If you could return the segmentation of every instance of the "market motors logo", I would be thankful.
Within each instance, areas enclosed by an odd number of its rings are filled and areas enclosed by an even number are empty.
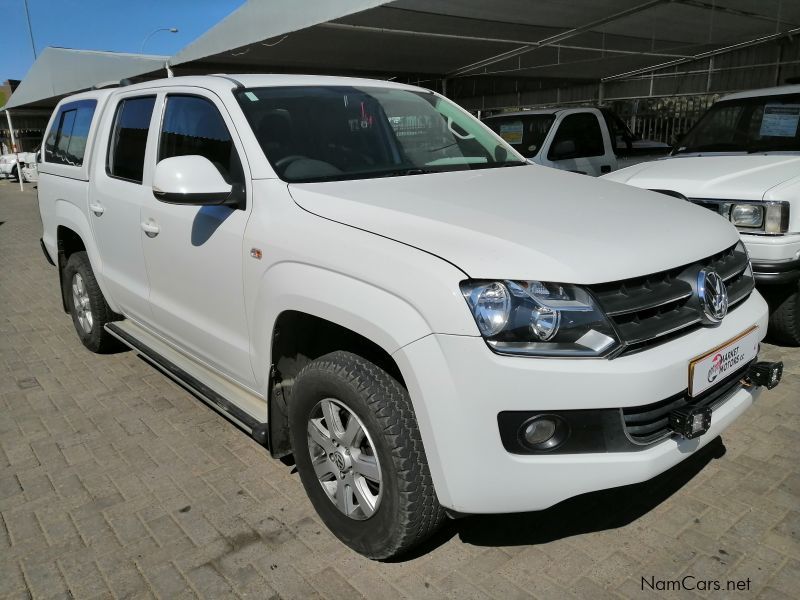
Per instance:
[[[713,357],[711,366],[708,371],[707,380],[710,383],[714,381],[719,377],[738,367],[743,360],[745,360],[743,355],[739,353],[740,349],[738,346],[724,353],[718,353]]]
[[[720,373],[722,366],[722,355],[718,353],[712,360],[712,365],[709,370],[707,380],[710,383],[716,380]]]

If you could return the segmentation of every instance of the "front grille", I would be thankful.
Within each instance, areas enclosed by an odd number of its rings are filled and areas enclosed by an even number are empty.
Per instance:
[[[622,350],[617,355],[635,352],[684,334],[701,326],[702,311],[695,294],[697,273],[704,268],[715,269],[725,282],[729,299],[729,310],[744,301],[753,290],[754,281],[744,244],[740,242],[731,248],[700,261],[647,276],[609,283],[589,286],[602,308],[611,320],[622,342]]]
[[[711,406],[714,408],[725,401],[741,388],[741,380],[749,368],[750,362],[711,389],[693,398],[688,396],[688,390],[658,402],[643,406],[622,408],[623,421],[627,435],[637,444],[648,444],[667,436],[671,433],[668,427],[669,413],[674,410],[688,406],[697,407]]]

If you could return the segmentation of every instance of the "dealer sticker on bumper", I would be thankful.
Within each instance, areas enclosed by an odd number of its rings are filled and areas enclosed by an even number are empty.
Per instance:
[[[709,389],[751,361],[757,356],[759,343],[758,327],[754,326],[736,338],[709,352],[691,361],[689,365],[689,396],[696,396]]]

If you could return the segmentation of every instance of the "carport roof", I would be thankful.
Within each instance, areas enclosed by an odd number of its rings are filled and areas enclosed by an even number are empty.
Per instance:
[[[48,47],[40,55],[2,110],[20,107],[52,107],[60,98],[73,93],[91,88],[96,85],[112,81],[117,82],[121,79],[139,76],[163,69],[169,57],[152,55],[145,55]]]
[[[777,0],[497,0],[398,0],[391,2],[368,0],[346,0],[309,3],[292,0],[250,0],[170,60],[174,66],[219,68],[235,72],[262,70],[385,74],[428,74],[446,77],[477,75],[508,75],[523,77],[598,80],[697,56],[761,38],[773,39],[800,27],[800,3]]]

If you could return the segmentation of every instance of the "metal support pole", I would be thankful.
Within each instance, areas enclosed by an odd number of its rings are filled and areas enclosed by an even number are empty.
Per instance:
[[[24,191],[22,171],[21,170],[21,166],[19,158],[19,154],[13,127],[10,111],[7,110],[5,111],[9,129],[12,145],[12,149],[16,156],[16,161],[18,179],[20,187],[20,191]]]

